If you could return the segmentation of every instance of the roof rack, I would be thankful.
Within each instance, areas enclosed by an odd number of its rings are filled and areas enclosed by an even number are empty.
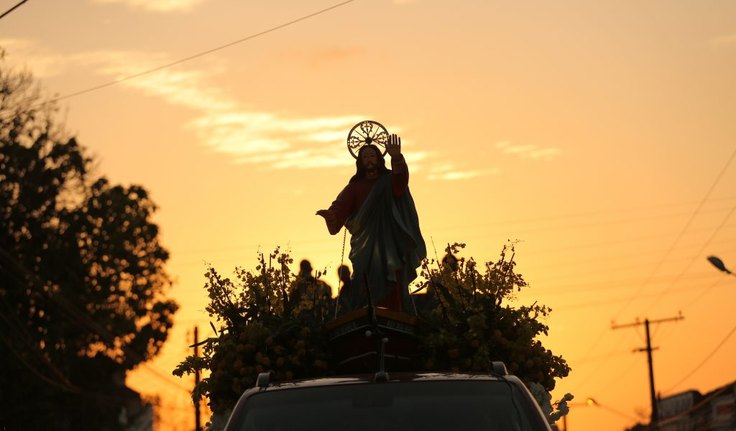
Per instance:
[[[491,364],[492,369],[492,373],[495,375],[502,376],[507,376],[508,372],[504,362],[500,361],[492,361]]]
[[[258,374],[256,382],[256,386],[261,389],[265,389],[269,386],[271,378],[271,372],[262,372]]]

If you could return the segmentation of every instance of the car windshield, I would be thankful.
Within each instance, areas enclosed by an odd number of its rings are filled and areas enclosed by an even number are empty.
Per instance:
[[[500,381],[479,380],[475,381],[435,381],[325,386],[261,392],[248,398],[244,409],[238,409],[230,421],[229,429],[241,431],[319,431],[342,430],[371,431],[385,430],[408,431],[460,430],[497,431],[522,431],[542,429],[538,410],[507,383]]]

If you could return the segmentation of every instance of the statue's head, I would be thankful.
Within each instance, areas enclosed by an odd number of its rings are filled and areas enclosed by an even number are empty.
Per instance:
[[[367,172],[372,171],[383,172],[387,171],[385,164],[385,160],[380,150],[377,146],[370,144],[360,147],[356,161],[356,173],[352,180],[364,178]]]

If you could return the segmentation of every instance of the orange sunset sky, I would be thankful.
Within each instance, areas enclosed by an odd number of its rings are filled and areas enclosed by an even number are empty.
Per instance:
[[[564,1],[308,0],[30,0],[0,21],[0,43],[10,64],[30,69],[50,94],[60,96],[60,118],[98,160],[98,170],[115,182],[143,184],[161,208],[155,216],[171,254],[168,270],[177,280],[170,293],[181,305],[170,339],[159,358],[129,374],[128,384],[144,394],[162,396],[160,431],[192,429],[193,422],[188,393],[193,380],[173,377],[170,370],[188,353],[195,324],[204,338],[211,335],[203,275],[207,262],[228,275],[236,265],[255,268],[257,253],[280,245],[327,273],[325,280],[335,287],[343,235],[330,236],[314,211],[328,206],[355,169],[344,142],[348,131],[359,120],[374,119],[401,136],[411,175],[410,186],[431,257],[449,242],[467,242],[465,257],[494,261],[507,240],[516,241],[518,269],[531,285],[518,296],[517,304],[544,303],[553,309],[544,345],[566,358],[574,371],[557,385],[554,400],[569,392],[577,396],[567,422],[572,430],[621,430],[649,416],[649,399],[646,354],[632,352],[645,345],[643,326],[613,330],[610,325],[684,315],[684,320],[652,326],[656,387],[663,396],[694,388],[704,393],[736,380],[736,278],[715,270],[704,258],[716,254],[733,270],[736,264],[736,1]],[[594,398],[600,406],[582,406],[587,397]],[[1,0],[3,11],[19,2]]]

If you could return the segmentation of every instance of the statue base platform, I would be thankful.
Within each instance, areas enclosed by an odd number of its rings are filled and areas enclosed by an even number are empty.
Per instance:
[[[367,307],[349,312],[325,324],[328,333],[328,337],[333,353],[337,360],[339,371],[345,373],[355,373],[376,372],[379,368],[381,344],[383,338],[387,340],[383,346],[383,358],[386,371],[395,371],[408,370],[412,359],[416,354],[417,341],[416,336],[416,328],[419,320],[416,316],[379,307]]]

